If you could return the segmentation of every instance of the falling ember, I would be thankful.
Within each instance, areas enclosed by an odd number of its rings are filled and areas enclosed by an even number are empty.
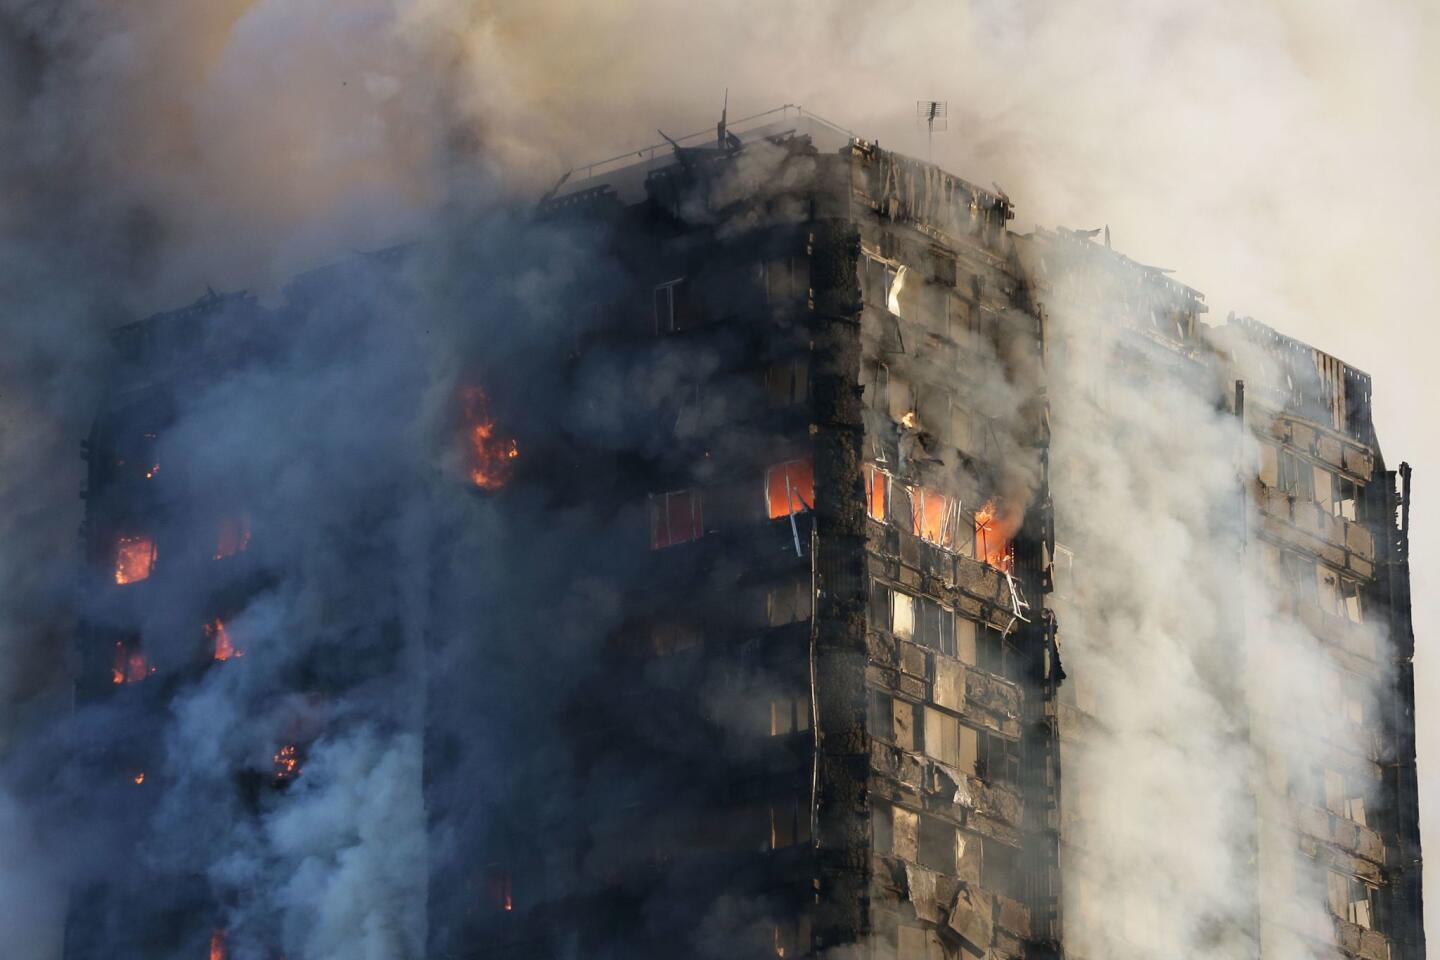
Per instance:
[[[160,467],[158,463],[154,463],[145,473],[145,479],[150,480],[154,478],[158,474]]]
[[[484,391],[478,387],[468,387],[461,392],[469,443],[470,477],[475,486],[488,490],[500,489],[507,483],[513,470],[513,462],[519,455],[517,441],[497,434],[495,424],[488,412],[488,402]]]
[[[213,559],[218,560],[243,552],[248,548],[251,534],[248,515],[237,517],[228,517],[221,520]]]
[[[499,872],[492,875],[491,882],[492,893],[496,906],[504,912],[513,912],[513,891],[512,878],[510,872]]]
[[[1013,537],[1019,525],[1018,518],[1013,510],[1009,510],[992,499],[975,513],[975,534],[976,556],[990,566],[1003,571],[1013,571],[1014,558]]]
[[[236,647],[230,637],[223,621],[218,617],[205,625],[206,636],[211,640],[214,660],[221,661],[242,657],[244,652]]]
[[[117,641],[115,657],[112,667],[112,684],[117,685],[140,682],[155,671],[155,667],[149,663],[140,649],[130,649],[124,641]]]
[[[285,782],[298,777],[300,763],[297,747],[293,745],[284,745],[280,749],[273,758],[275,779],[279,782]]]
[[[224,930],[218,930],[213,932],[210,939],[209,954],[209,960],[226,960],[228,953],[226,945],[226,934]]]
[[[119,537],[116,549],[114,579],[116,584],[123,585],[134,583],[148,578],[151,574],[157,554],[153,540],[145,537]]]
[[[144,783],[146,777],[145,772],[141,771],[132,776],[132,780],[136,785],[140,785]]]

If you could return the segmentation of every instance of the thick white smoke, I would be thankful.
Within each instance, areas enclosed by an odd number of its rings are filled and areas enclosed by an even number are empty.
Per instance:
[[[1302,588],[1281,571],[1277,553],[1255,534],[1263,523],[1249,478],[1259,469],[1253,430],[1266,432],[1269,415],[1252,410],[1249,428],[1236,417],[1232,377],[1248,377],[1252,399],[1272,386],[1259,364],[1215,365],[1212,360],[1156,347],[1126,324],[1124,303],[1079,300],[1082,288],[1105,289],[1093,279],[1105,252],[1062,241],[1044,252],[1051,277],[1081,279],[1043,297],[1051,323],[1052,458],[1057,540],[1064,558],[1056,601],[1067,686],[1062,724],[1064,846],[1062,856],[1067,947],[1079,958],[1204,957],[1226,960],[1262,955],[1294,960],[1340,955],[1319,945],[1331,939],[1325,861],[1301,853],[1294,803],[1318,806],[1311,770],[1337,767],[1332,751],[1338,747],[1365,754],[1338,687],[1337,656],[1306,627],[1294,602]],[[1383,627],[1366,625],[1383,664],[1373,682],[1347,692],[1370,713],[1387,675]],[[1253,353],[1236,337],[1229,348]]]

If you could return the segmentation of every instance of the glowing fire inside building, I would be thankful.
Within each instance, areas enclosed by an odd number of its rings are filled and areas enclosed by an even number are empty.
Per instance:
[[[519,455],[517,440],[500,435],[488,411],[488,400],[482,388],[471,386],[462,390],[462,401],[468,439],[468,456],[471,481],[476,487],[487,490],[497,490],[504,487],[513,472],[513,462]]]
[[[206,625],[205,630],[211,641],[214,660],[221,661],[229,660],[230,658],[243,656],[243,651],[236,648],[223,621],[219,618],[215,618]]]
[[[663,144],[611,181],[602,173],[546,197],[534,212],[559,233],[568,223],[597,238],[599,280],[552,285],[592,326],[560,337],[541,323],[521,354],[481,326],[475,352],[432,366],[434,349],[380,356],[386,375],[358,385],[322,339],[319,379],[341,391],[339,429],[260,449],[223,449],[230,434],[256,436],[248,408],[243,431],[204,418],[231,412],[188,401],[228,364],[288,376],[289,338],[338,307],[348,330],[358,289],[384,318],[382,343],[410,342],[415,277],[428,277],[423,243],[303,276],[275,302],[217,294],[123,329],[124,367],[92,433],[84,528],[87,584],[96,586],[76,620],[76,715],[116,719],[103,781],[150,825],[124,840],[143,879],[74,894],[65,960],[156,956],[151,943],[181,942],[187,954],[266,960],[317,953],[296,913],[267,923],[280,900],[295,909],[296,875],[335,896],[372,949],[321,949],[326,956],[480,958],[778,956],[871,960],[1185,958],[1206,950],[1081,949],[1085,936],[1125,938],[1155,919],[1144,907],[1166,884],[1087,887],[1155,868],[1148,854],[1105,860],[1076,825],[1093,815],[1125,818],[1140,791],[1128,779],[1132,744],[1102,777],[1078,764],[1105,711],[1143,685],[1124,673],[1129,661],[1086,664],[1086,630],[1148,591],[1167,613],[1184,580],[1212,578],[1215,596],[1283,579],[1279,595],[1326,654],[1322,691],[1359,746],[1326,739],[1309,758],[1272,757],[1257,713],[1218,708],[1220,739],[1273,780],[1280,852],[1293,856],[1296,883],[1265,904],[1280,924],[1304,879],[1315,950],[1349,960],[1422,960],[1411,690],[1407,470],[1386,469],[1370,421],[1365,374],[1257,323],[1227,329],[1293,375],[1286,390],[1232,392],[1231,357],[1207,334],[1202,296],[1078,232],[1011,230],[1012,200],[1000,193],[789,113],[713,144]],[[1254,477],[1226,456],[1223,510],[1181,497],[1208,537],[1212,516],[1227,511],[1237,528],[1213,536],[1234,564],[1156,565],[1158,588],[1083,525],[1111,533],[1134,505],[1092,511],[1062,402],[1067,307],[1113,284],[1105,331],[1127,347],[1101,365],[1116,398],[1137,371],[1157,385],[1179,368],[1229,445],[1263,447]],[[1211,845],[1229,858],[1245,916],[1205,914],[1215,951],[1260,954],[1248,928],[1272,840],[1243,830]],[[1258,823],[1255,799],[1209,788],[1225,778],[1133,777],[1146,789],[1178,788],[1198,836],[1222,806]],[[1245,628],[1243,603],[1210,618],[1206,664],[1224,670],[1265,633]],[[224,453],[265,468],[225,470],[191,502],[179,490]],[[315,452],[270,498],[276,463]]]
[[[154,543],[151,539],[141,536],[121,536],[117,542],[115,554],[114,580],[116,584],[125,585],[139,582],[150,577],[157,555]]]

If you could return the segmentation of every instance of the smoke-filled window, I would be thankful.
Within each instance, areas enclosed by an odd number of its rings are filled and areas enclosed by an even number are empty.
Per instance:
[[[915,402],[914,395],[910,382],[892,373],[889,377],[887,400],[888,407],[887,411],[892,420],[899,422],[905,422],[915,409]]]
[[[770,626],[778,626],[810,619],[812,612],[812,589],[810,579],[806,577],[770,587],[766,592],[767,622]]]
[[[954,287],[957,281],[957,263],[955,255],[941,248],[931,247],[927,252],[925,258],[930,270],[930,274],[935,283],[945,286]]]
[[[1020,881],[1021,875],[1019,849],[987,837],[981,839],[982,848],[981,865],[981,885],[989,891],[1011,898],[1017,898],[1020,894]]]
[[[699,647],[703,639],[699,630],[691,624],[671,621],[652,625],[649,635],[651,652],[657,656],[668,656]]]
[[[1324,769],[1322,778],[1323,788],[1323,804],[1330,812],[1361,825],[1365,824],[1365,812],[1363,784],[1342,772],[1330,769]]]
[[[917,860],[920,865],[945,874],[954,875],[957,871],[957,858],[956,829],[954,825],[940,818],[922,814],[919,819]]]
[[[861,274],[862,294],[865,302],[883,309],[888,308],[897,274],[896,268],[867,254],[863,261]]]
[[[802,357],[770,364],[765,371],[765,384],[767,400],[770,406],[778,408],[803,403],[808,397],[808,364]]]
[[[690,326],[690,319],[688,308],[687,285],[683,277],[656,285],[653,290],[653,309],[654,331],[657,335],[675,332],[686,329]]]
[[[801,732],[810,730],[811,709],[808,697],[796,696],[773,696],[768,702],[769,736],[781,736],[796,732]]]
[[[775,956],[780,959],[804,956],[810,953],[812,944],[811,927],[811,920],[808,914],[803,914],[798,917],[773,924],[773,947]]]
[[[814,501],[814,483],[813,464],[809,458],[783,462],[768,469],[765,475],[766,500],[769,519],[775,519],[812,509]]]
[[[808,843],[810,839],[810,807],[808,798],[793,797],[780,799],[771,803],[769,808],[770,830],[770,849],[780,849],[798,844]]]
[[[1372,926],[1373,891],[1371,887],[1359,878],[1331,870],[1327,872],[1329,908],[1335,916],[1369,930]]]
[[[773,306],[779,306],[792,303],[809,294],[809,260],[803,257],[785,257],[769,261],[764,266],[767,302]]]
[[[248,516],[241,514],[222,518],[219,523],[215,549],[213,558],[217,560],[245,551],[249,545],[251,537],[250,523]]]
[[[691,489],[652,495],[650,499],[652,536],[651,543],[652,549],[661,549],[674,545],[699,539],[703,534],[702,498],[700,491]]]

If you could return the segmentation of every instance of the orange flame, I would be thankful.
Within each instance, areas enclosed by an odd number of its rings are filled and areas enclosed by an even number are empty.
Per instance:
[[[283,745],[273,758],[275,778],[279,783],[291,780],[299,775],[300,767],[300,761],[297,746],[293,745]]]
[[[115,558],[114,580],[117,585],[131,584],[148,578],[151,574],[157,553],[153,541],[147,537],[137,536],[121,536],[117,542]]]
[[[1009,572],[1013,571],[1014,560],[1013,537],[1020,527],[1021,517],[1018,512],[1005,503],[992,498],[975,514],[975,532],[976,556],[992,567]]]
[[[228,953],[226,942],[226,932],[223,930],[218,930],[212,933],[209,946],[209,960],[226,960]]]
[[[142,651],[128,648],[124,640],[115,642],[116,651],[111,673],[113,685],[139,682],[155,672],[155,667],[150,664]]]
[[[229,635],[223,620],[218,617],[205,625],[205,634],[212,641],[213,659],[217,661],[226,661],[233,657],[238,658],[244,656],[244,651],[236,647]]]
[[[251,536],[249,517],[244,515],[236,517],[228,517],[221,520],[215,553],[213,559],[217,560],[243,552],[247,549]]]
[[[494,490],[502,488],[508,481],[513,470],[513,462],[519,455],[517,443],[514,439],[498,435],[495,424],[488,412],[488,399],[480,387],[466,387],[462,392],[465,421],[468,429],[470,473],[472,483],[481,489]]]

